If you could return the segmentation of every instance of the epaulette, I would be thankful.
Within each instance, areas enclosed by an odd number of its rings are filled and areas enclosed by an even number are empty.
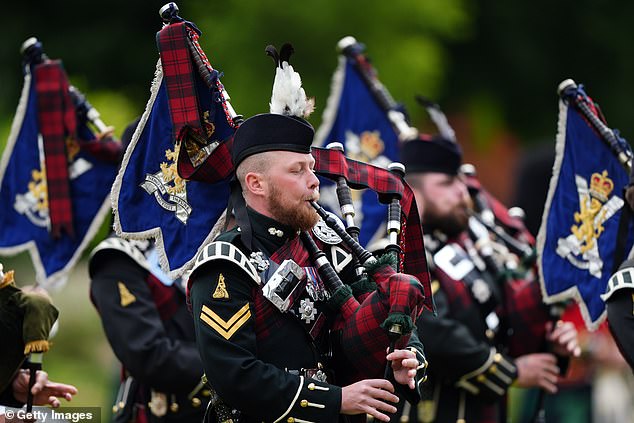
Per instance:
[[[618,290],[623,289],[634,289],[634,268],[630,267],[627,267],[616,272],[609,280],[607,284],[605,294],[599,295],[604,302],[608,300],[612,294]]]
[[[507,391],[516,378],[518,373],[515,365],[505,357],[494,349],[491,349],[489,356],[485,363],[477,369],[462,376],[455,385],[475,395],[481,395],[490,398],[504,396]]]
[[[260,277],[255,267],[247,255],[234,245],[230,243],[222,241],[215,241],[204,247],[197,257],[191,272],[192,274],[202,265],[215,260],[223,260],[228,261],[236,265],[246,273],[256,284],[260,285],[261,281]]]
[[[110,250],[120,251],[125,254],[133,260],[140,266],[146,270],[151,271],[151,267],[143,251],[147,249],[149,242],[147,241],[133,241],[115,237],[110,237],[99,243],[92,251],[90,255],[91,262],[94,257],[100,252]]]

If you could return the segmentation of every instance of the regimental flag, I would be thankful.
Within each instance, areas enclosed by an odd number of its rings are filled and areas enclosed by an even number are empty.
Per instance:
[[[541,227],[537,239],[538,265],[545,301],[551,303],[573,298],[578,302],[588,329],[596,329],[605,316],[605,305],[599,295],[605,293],[607,283],[614,269],[617,237],[620,219],[624,205],[623,192],[630,177],[614,154],[577,108],[560,100],[560,108],[555,162]],[[631,250],[634,240],[634,232],[630,225],[626,233],[625,255]],[[594,104],[579,87],[579,94],[588,100],[588,104]]]
[[[3,206],[0,212],[0,255],[13,255],[25,250],[29,250],[36,272],[36,282],[45,288],[61,287],[67,279],[68,274],[99,227],[109,210],[109,193],[115,177],[121,145],[110,137],[95,136],[84,120],[79,119],[69,91],[68,80],[60,62],[47,60],[42,63],[26,66],[23,89],[0,167],[0,196]]]
[[[322,119],[322,123],[315,136],[314,146],[322,147],[332,142],[343,143],[346,156],[355,160],[386,168],[392,161],[398,161],[399,150],[398,137],[385,111],[374,97],[352,59],[341,54],[338,67],[333,76],[330,95]],[[370,190],[353,191],[353,199],[356,213],[355,222],[361,229],[359,240],[362,245],[366,246],[386,236],[387,206],[378,202],[376,193]],[[322,181],[320,202],[332,210],[340,210],[335,191],[335,187],[331,182]]]
[[[214,183],[183,179],[179,155],[188,159],[190,170],[204,162],[215,151],[228,151],[227,146],[235,128],[229,114],[223,88],[218,78],[218,72],[212,68],[197,41],[199,34],[193,25],[187,22],[178,22],[165,26],[157,35],[160,58],[151,88],[151,96],[123,160],[122,166],[112,190],[112,198],[115,217],[115,230],[121,237],[142,239],[155,238],[162,268],[174,279],[190,268],[200,247],[210,241],[223,225],[218,223],[226,208],[230,193],[228,176],[231,169],[230,156],[226,154],[226,168]],[[201,65],[202,71],[194,62],[194,54]],[[192,45],[196,50],[193,54]]]

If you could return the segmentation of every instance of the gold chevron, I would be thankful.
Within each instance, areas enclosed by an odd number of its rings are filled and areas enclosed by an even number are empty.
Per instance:
[[[252,316],[249,308],[249,304],[247,303],[230,318],[226,321],[219,316],[205,305],[202,306],[202,310],[199,318],[203,321],[227,340]]]

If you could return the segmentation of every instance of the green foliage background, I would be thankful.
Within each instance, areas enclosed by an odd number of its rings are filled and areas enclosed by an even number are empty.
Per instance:
[[[272,62],[264,54],[265,45],[293,42],[296,52],[291,61],[302,75],[307,93],[316,97],[317,111],[311,121],[317,127],[328,96],[331,75],[337,64],[336,44],[339,39],[350,34],[365,44],[381,79],[396,100],[405,104],[415,125],[426,129],[429,124],[422,109],[413,102],[415,93],[437,100],[448,114],[465,116],[475,125],[471,140],[460,140],[486,150],[492,133],[502,128],[516,134],[527,146],[539,139],[553,139],[556,126],[557,84],[568,76],[585,85],[590,95],[600,102],[610,124],[621,129],[626,138],[634,132],[634,120],[628,119],[632,109],[630,97],[634,92],[634,57],[630,48],[634,27],[628,22],[634,11],[634,3],[625,1],[560,0],[556,2],[541,0],[502,2],[490,0],[377,0],[225,1],[182,0],[178,2],[183,17],[196,23],[204,31],[200,41],[214,67],[225,73],[222,80],[238,113],[248,116],[267,110],[274,71]],[[0,33],[0,147],[5,143],[22,85],[19,47],[30,35],[40,38],[49,57],[63,59],[72,84],[85,93],[107,124],[115,126],[119,136],[128,122],[144,111],[158,55],[155,45],[155,33],[162,27],[157,11],[165,2],[155,0],[94,2],[71,0],[57,2],[25,0],[8,4]],[[76,384],[81,390],[75,404],[109,407],[116,365],[88,297],[88,277],[83,261],[67,286],[53,296],[61,311],[61,328],[45,364],[53,378]],[[29,259],[26,254],[3,260],[6,268],[16,267],[18,283],[26,284],[34,278]]]

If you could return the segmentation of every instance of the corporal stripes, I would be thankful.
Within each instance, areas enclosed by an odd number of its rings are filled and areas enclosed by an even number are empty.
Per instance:
[[[204,304],[201,311],[200,319],[226,339],[230,339],[236,331],[240,329],[249,319],[251,317],[251,313],[248,302],[247,303],[226,321]]]

